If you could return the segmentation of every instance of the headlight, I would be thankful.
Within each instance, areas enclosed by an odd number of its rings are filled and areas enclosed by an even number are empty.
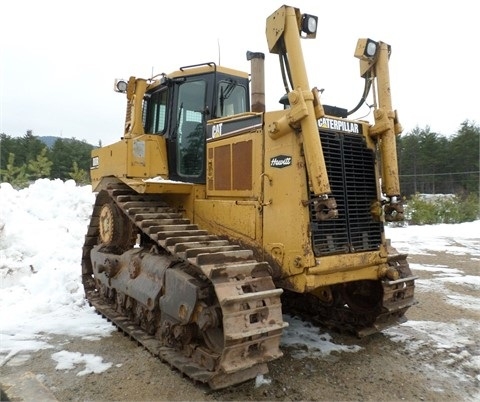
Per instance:
[[[128,84],[125,80],[121,79],[116,79],[114,85],[114,89],[116,92],[125,93],[127,89]]]
[[[377,48],[377,43],[371,40],[368,40],[367,43],[365,50],[365,55],[372,58],[375,56]]]

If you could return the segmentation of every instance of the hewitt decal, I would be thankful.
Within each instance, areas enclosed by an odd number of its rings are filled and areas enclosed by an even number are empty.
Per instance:
[[[270,160],[270,166],[276,168],[283,168],[291,165],[292,163],[292,158],[291,156],[283,155],[277,155],[279,156],[272,157]]]

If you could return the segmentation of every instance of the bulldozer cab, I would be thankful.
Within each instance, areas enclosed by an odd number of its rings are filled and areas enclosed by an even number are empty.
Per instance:
[[[229,71],[212,63],[207,64],[185,67],[165,78],[162,83],[147,91],[144,100],[143,110],[145,133],[165,135],[167,142],[169,177],[173,180],[196,183],[205,183],[206,120],[247,112],[250,108],[248,75],[244,73]]]

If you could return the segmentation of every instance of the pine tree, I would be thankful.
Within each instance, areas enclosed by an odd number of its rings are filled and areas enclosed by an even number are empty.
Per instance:
[[[89,183],[89,179],[88,175],[86,171],[82,169],[79,169],[78,165],[76,161],[74,161],[73,164],[72,169],[73,169],[69,174],[69,175],[77,184],[78,185],[83,184],[87,184]]]
[[[5,169],[0,170],[0,174],[2,182],[7,182],[11,184],[15,188],[23,188],[28,186],[29,182],[28,177],[26,173],[26,165],[23,165],[17,168],[14,164],[15,158],[15,153],[9,153],[8,161]]]
[[[31,173],[31,178],[33,179],[44,178],[48,178],[50,175],[51,169],[53,162],[48,159],[47,154],[47,149],[45,146],[40,153],[36,156],[36,160],[29,161],[28,165],[28,169]]]

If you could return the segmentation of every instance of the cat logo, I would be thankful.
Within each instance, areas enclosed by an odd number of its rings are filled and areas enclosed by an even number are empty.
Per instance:
[[[357,123],[342,120],[338,120],[324,117],[318,120],[319,127],[322,128],[338,131],[357,134],[359,133],[359,124]]]
[[[216,138],[221,136],[222,134],[222,124],[224,123],[217,123],[219,124],[214,124],[212,127],[212,138]]]

